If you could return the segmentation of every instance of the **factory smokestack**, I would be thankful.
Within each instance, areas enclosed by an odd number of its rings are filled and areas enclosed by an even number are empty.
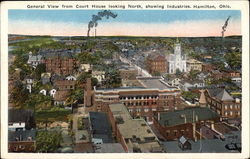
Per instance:
[[[99,14],[95,15],[92,15],[92,19],[93,20],[89,21],[88,26],[87,36],[89,37],[89,35],[91,28],[95,27],[95,30],[98,25],[98,21],[101,20],[102,20],[103,17],[107,17],[105,18],[109,19],[109,17],[116,18],[117,16],[118,15],[113,13],[109,10],[105,10],[103,11],[97,13]],[[95,32],[96,34],[96,31]]]
[[[224,33],[226,30],[226,28],[228,24],[228,22],[231,17],[230,15],[225,22],[225,23],[222,27],[222,33],[221,31],[222,35],[222,39],[224,37]]]

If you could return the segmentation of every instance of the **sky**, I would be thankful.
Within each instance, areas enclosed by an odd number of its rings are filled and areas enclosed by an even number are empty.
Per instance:
[[[237,10],[110,10],[117,15],[116,19],[111,17],[107,19],[104,17],[98,22],[98,26],[96,28],[96,32],[97,36],[144,36],[181,37],[190,37],[213,36],[221,36],[222,27],[229,16],[231,16],[228,22],[228,25],[226,29],[225,36],[234,35],[241,35],[241,12]],[[100,10],[9,10],[8,19],[9,17],[8,34],[38,35],[72,36],[87,36],[88,24],[92,18],[92,15],[96,15]],[[91,29],[90,36],[94,36],[95,29]]]

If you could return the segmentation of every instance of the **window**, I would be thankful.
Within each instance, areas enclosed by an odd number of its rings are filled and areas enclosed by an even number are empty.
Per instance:
[[[166,132],[166,136],[169,136],[169,132],[170,134],[169,130],[167,131]]]
[[[146,112],[148,112],[150,110],[147,108],[143,110]]]
[[[230,109],[234,108],[233,107],[233,105],[230,105]]]
[[[225,105],[225,110],[227,110],[227,105]]]
[[[177,136],[177,130],[174,131],[174,136]]]
[[[227,114],[229,113],[225,112],[225,116],[229,115]]]
[[[184,135],[184,130],[181,130],[181,135]]]
[[[230,116],[234,115],[233,114],[232,110],[231,112],[230,110]]]

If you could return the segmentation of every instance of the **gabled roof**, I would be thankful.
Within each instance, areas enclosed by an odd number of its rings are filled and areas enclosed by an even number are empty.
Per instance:
[[[219,118],[220,117],[217,113],[206,107],[193,107],[191,108],[187,108],[183,110],[179,110],[172,112],[161,112],[160,115],[160,120],[158,121],[160,125],[167,127],[170,127],[183,124],[188,123],[197,122],[197,120],[200,121],[210,120],[215,118]],[[186,122],[185,120],[186,117]]]
[[[225,89],[220,88],[216,88],[214,89],[207,89],[210,96],[218,99],[222,101],[232,101],[234,100]]]

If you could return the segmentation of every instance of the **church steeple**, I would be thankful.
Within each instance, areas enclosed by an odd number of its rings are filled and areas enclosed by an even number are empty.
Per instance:
[[[179,43],[179,38],[177,36],[176,43]]]

